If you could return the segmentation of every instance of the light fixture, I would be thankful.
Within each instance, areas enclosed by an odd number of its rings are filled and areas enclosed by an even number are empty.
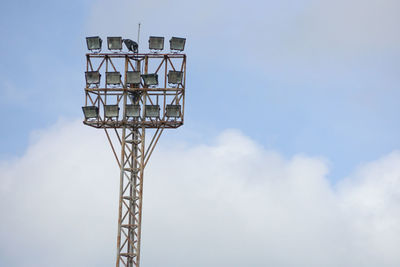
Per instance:
[[[94,85],[98,86],[100,84],[100,80],[101,76],[99,72],[97,71],[88,71],[84,73],[86,74],[85,75],[86,81],[87,86]]]
[[[158,85],[158,74],[154,73],[152,74],[142,74],[141,76],[143,80],[145,85],[148,86],[154,86]]]
[[[160,106],[158,105],[145,105],[145,116],[148,117],[159,117],[160,115]]]
[[[89,119],[93,118],[97,118],[98,116],[98,107],[96,106],[86,106],[82,107],[83,112],[86,120]]]
[[[135,118],[140,117],[140,105],[128,104],[126,106],[126,117],[133,117]]]
[[[111,50],[122,50],[122,37],[107,37],[108,49]]]
[[[181,115],[181,105],[166,105],[166,116],[169,117],[180,117]]]
[[[121,76],[120,72],[106,72],[106,84],[109,85],[117,85],[121,84]]]
[[[93,51],[99,52],[101,50],[102,44],[102,39],[98,36],[95,36],[91,37],[86,37],[87,46],[88,50]]]
[[[175,51],[182,51],[184,50],[186,38],[174,37],[173,36],[170,40],[170,50]]]
[[[136,85],[140,84],[141,80],[140,71],[127,71],[126,74],[126,84],[131,84]]]
[[[135,53],[138,53],[138,45],[135,41],[128,39],[124,39],[123,41],[128,50]]]
[[[149,39],[149,49],[152,50],[163,50],[164,48],[164,37],[160,37],[150,36]]]
[[[118,105],[104,105],[105,117],[107,118],[118,117],[119,113],[119,109]]]
[[[168,83],[171,84],[180,84],[182,83],[183,73],[184,72],[178,71],[171,71],[173,70],[169,71],[168,76]]]

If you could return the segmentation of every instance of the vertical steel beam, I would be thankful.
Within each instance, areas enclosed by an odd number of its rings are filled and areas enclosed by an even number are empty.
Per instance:
[[[145,128],[131,127],[126,127],[126,108],[128,93],[125,87],[123,95],[123,121],[121,151],[120,180],[119,211],[118,224],[117,251],[117,259],[116,266],[133,267],[139,267],[140,261],[141,218],[142,211],[144,163],[145,143]],[[125,65],[125,76],[128,69],[128,58],[126,58]],[[137,61],[137,67],[140,67],[140,63]]]
[[[120,183],[119,210],[118,224],[117,253],[117,261],[116,266],[133,267],[138,267],[140,258],[141,217],[142,212],[143,186],[144,162],[144,145],[145,131],[141,128],[132,128],[124,127],[122,130],[122,143],[121,158]]]

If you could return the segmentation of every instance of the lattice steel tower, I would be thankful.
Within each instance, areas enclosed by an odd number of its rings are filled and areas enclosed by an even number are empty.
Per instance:
[[[138,53],[138,47],[136,42],[118,37],[107,37],[107,43],[110,53],[100,53],[102,42],[101,37],[86,37],[88,48],[92,52],[86,54],[86,69],[85,106],[82,107],[85,117],[83,124],[104,130],[120,169],[120,185],[116,266],[138,267],[140,263],[140,253],[144,170],[155,147],[164,129],[174,129],[183,125],[184,117],[186,67],[186,55],[181,53],[184,49],[185,39],[172,37],[170,41],[171,53],[162,54],[164,43],[164,37],[149,37],[149,44],[150,53]],[[128,48],[129,52],[122,52],[122,43]],[[145,142],[147,133],[150,137],[150,142]]]

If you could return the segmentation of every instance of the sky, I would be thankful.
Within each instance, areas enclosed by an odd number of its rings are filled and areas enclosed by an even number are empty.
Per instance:
[[[187,37],[185,52],[188,56],[185,119],[184,127],[164,133],[145,174],[142,264],[146,266],[400,266],[400,258],[396,249],[400,244],[400,128],[397,122],[400,74],[399,2],[395,0],[362,0],[236,1],[131,0],[5,1],[0,11],[1,54],[0,73],[0,112],[4,114],[0,139],[0,211],[4,217],[0,223],[0,266],[51,266],[62,258],[58,266],[109,266],[114,263],[117,213],[118,170],[103,132],[83,126],[81,107],[84,103],[85,36],[119,36],[136,39],[138,22],[142,24],[139,51],[147,52],[147,36]]]

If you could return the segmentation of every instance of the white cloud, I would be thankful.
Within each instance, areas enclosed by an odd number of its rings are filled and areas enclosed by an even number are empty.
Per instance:
[[[219,135],[210,145],[186,145],[181,143],[167,144],[161,141],[145,173],[143,248],[143,266],[361,266],[399,266],[400,258],[397,249],[400,244],[400,153],[396,152],[361,166],[338,186],[332,186],[327,178],[328,168],[324,159],[298,155],[286,160],[277,152],[266,150],[236,130],[227,130]],[[54,266],[54,261],[59,266],[109,266],[114,263],[117,209],[118,170],[103,132],[85,127],[79,122],[64,121],[38,134],[24,155],[19,159],[0,163],[0,206],[2,217],[0,228],[0,266]]]

